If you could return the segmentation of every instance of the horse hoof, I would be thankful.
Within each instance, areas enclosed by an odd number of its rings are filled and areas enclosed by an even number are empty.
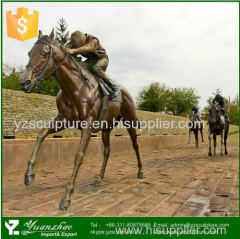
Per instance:
[[[226,150],[225,155],[228,155],[228,152]]]
[[[137,177],[137,178],[142,179],[143,177],[143,172],[138,172]]]
[[[223,156],[225,154],[221,153],[220,152],[220,156]]]
[[[100,186],[101,182],[101,180],[95,180],[92,185],[96,187],[99,186]]]
[[[24,184],[27,186],[31,185],[35,178],[35,174],[27,175],[25,174]]]
[[[62,198],[59,205],[59,209],[62,210],[66,210],[70,205],[70,200],[66,200],[65,198]]]
[[[210,152],[209,151],[208,156],[212,156],[212,153]]]

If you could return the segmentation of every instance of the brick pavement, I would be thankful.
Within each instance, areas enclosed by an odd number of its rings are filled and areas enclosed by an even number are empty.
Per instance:
[[[60,168],[50,164],[48,168],[37,168],[35,182],[29,188],[23,185],[24,172],[8,175],[3,180],[3,216],[122,216],[235,216],[239,216],[239,178],[238,174],[239,162],[239,143],[238,134],[229,137],[228,143],[229,155],[220,157],[220,147],[218,142],[217,157],[207,157],[207,144],[201,144],[198,150],[194,149],[193,145],[180,145],[176,147],[164,148],[162,150],[142,155],[144,179],[136,179],[137,165],[134,154],[117,157],[110,157],[104,180],[100,186],[93,186],[94,177],[98,175],[102,160],[102,154],[93,159],[84,162],[79,172],[76,183],[75,191],[72,197],[71,205],[67,211],[59,211],[58,206],[59,202],[64,193],[66,182],[71,174],[73,165]]]

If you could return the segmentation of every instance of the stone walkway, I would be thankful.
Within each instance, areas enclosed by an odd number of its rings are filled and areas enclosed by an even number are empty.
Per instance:
[[[72,198],[71,205],[67,211],[59,211],[58,206],[59,202],[64,193],[66,183],[71,174],[73,165],[58,168],[51,165],[47,168],[37,168],[35,182],[29,188],[23,185],[24,171],[3,178],[3,216],[145,216],[238,216],[239,200],[238,192],[239,182],[238,174],[239,164],[239,135],[229,136],[228,145],[229,156],[220,157],[220,145],[218,145],[216,158],[207,156],[208,144],[201,144],[198,150],[194,149],[193,145],[180,145],[174,148],[165,148],[159,151],[142,155],[144,179],[136,179],[137,169],[136,159],[133,154],[119,157],[110,157],[104,180],[101,185],[96,187],[92,184],[100,169],[102,156],[83,163],[78,175],[75,190]]]

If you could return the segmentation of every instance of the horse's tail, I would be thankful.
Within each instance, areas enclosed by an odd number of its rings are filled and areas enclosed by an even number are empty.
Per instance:
[[[140,129],[142,129],[142,125],[141,120],[137,119],[137,123],[138,129],[142,130]]]

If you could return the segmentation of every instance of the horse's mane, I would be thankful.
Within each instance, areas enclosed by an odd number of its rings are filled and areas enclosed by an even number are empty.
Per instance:
[[[58,47],[65,55],[66,58],[67,56],[67,59],[70,65],[77,71],[79,71],[78,67],[82,68],[81,67],[80,64],[77,66],[75,61],[73,60],[73,56],[67,54],[66,50],[64,46],[58,39],[55,39],[51,41],[51,45],[52,43],[53,45]]]
[[[65,55],[66,57],[67,53],[66,50],[64,46],[58,39],[54,39],[51,41],[49,40],[49,36],[47,35],[45,35],[41,37],[37,42],[42,41],[40,42],[45,42],[51,45],[51,44],[58,47]]]
[[[66,50],[63,44],[57,39],[50,40],[49,37],[50,36],[45,35],[41,37],[36,43],[40,42],[44,42],[50,46],[52,45],[55,46],[63,52],[65,57],[64,58],[64,59],[60,65],[66,61],[71,65],[72,69],[76,70],[76,72],[77,72],[82,76],[83,80],[88,81],[90,81],[89,80],[86,75],[85,76],[82,72],[82,70],[87,70],[80,64],[79,64],[77,59],[75,59],[75,57],[66,52]]]

